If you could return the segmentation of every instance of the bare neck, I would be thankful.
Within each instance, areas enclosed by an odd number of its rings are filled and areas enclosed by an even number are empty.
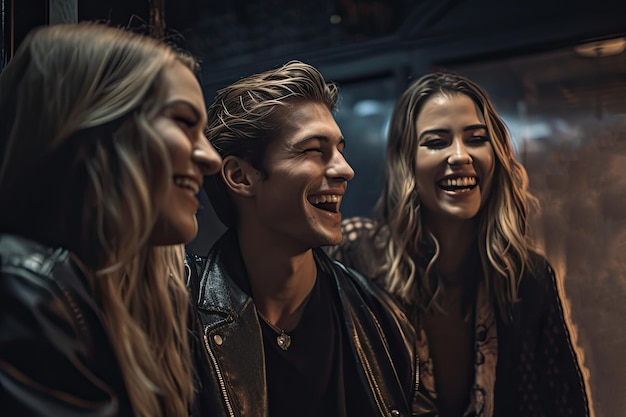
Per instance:
[[[316,281],[317,271],[312,249],[304,251],[291,251],[278,244],[239,232],[239,239],[242,256],[247,270],[253,299],[257,308],[266,319],[287,331],[296,326],[300,317],[295,315],[311,291]]]

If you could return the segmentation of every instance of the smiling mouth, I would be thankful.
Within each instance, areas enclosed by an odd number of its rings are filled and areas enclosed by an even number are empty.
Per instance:
[[[446,191],[468,191],[474,189],[478,184],[478,178],[474,176],[468,176],[464,177],[447,178],[439,181],[438,186],[442,189]]]
[[[306,198],[311,204],[317,208],[334,213],[338,213],[342,197],[341,195],[331,194],[333,195],[320,195],[310,196]]]
[[[194,180],[188,177],[184,176],[174,176],[174,183],[177,187],[190,190],[195,194],[198,194],[200,190],[200,184],[199,184]]]

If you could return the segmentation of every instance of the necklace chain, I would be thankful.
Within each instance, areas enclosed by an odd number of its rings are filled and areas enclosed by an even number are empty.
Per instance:
[[[291,336],[285,332],[285,330],[279,327],[272,323],[257,308],[257,313],[268,326],[274,331],[278,334],[276,338],[277,345],[284,351],[288,350],[291,344]],[[297,316],[299,320],[311,297],[312,291],[309,292],[309,293],[300,305],[292,314]]]
[[[291,344],[291,337],[285,331],[269,321],[261,312],[257,309],[258,314],[268,325],[271,329],[277,333],[279,333],[276,338],[277,345],[284,351],[288,350]]]

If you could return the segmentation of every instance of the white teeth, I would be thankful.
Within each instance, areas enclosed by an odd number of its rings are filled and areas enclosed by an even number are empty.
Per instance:
[[[200,190],[200,185],[195,181],[187,177],[182,177],[178,176],[174,178],[174,183],[179,187],[189,189],[195,193],[193,194],[197,194]]]
[[[317,196],[312,196],[308,198],[309,202],[312,204],[316,205],[322,203],[327,203],[331,202],[333,203],[337,203],[341,201],[342,197],[341,195],[321,195]]]
[[[442,181],[441,182],[442,185],[447,186],[472,186],[476,184],[476,177],[459,177],[457,178],[449,178]]]

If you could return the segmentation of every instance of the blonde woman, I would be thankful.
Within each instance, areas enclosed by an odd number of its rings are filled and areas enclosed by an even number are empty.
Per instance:
[[[507,129],[484,91],[472,81],[454,74],[432,72],[415,81],[400,97],[392,117],[388,140],[385,183],[374,218],[354,218],[343,221],[344,241],[331,252],[347,265],[377,280],[404,305],[419,333],[420,390],[430,401],[429,414],[442,417],[485,416],[587,416],[590,412],[587,391],[565,318],[554,272],[546,260],[534,250],[528,232],[528,213],[535,200],[528,192],[528,180],[524,168],[515,158]]]
[[[221,160],[203,135],[207,120],[202,92],[194,73],[196,62],[157,41],[114,28],[87,23],[46,27],[32,31],[0,76],[0,328],[0,409],[5,416],[188,416],[194,405],[194,377],[187,333],[189,305],[184,279],[183,244],[193,239],[197,231],[195,215],[199,203],[196,197],[204,176],[216,172]]]

